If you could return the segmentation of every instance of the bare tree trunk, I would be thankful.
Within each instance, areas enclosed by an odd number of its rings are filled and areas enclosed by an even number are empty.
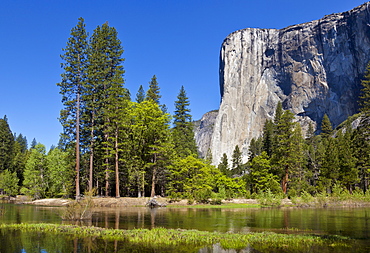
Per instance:
[[[76,199],[78,199],[80,195],[80,184],[79,186],[80,177],[79,173],[80,169],[80,134],[79,136],[80,128],[80,92],[78,89],[77,93],[76,116]]]
[[[153,167],[152,177],[151,192],[151,197],[154,197],[155,195],[155,189],[156,173],[156,167]]]
[[[119,175],[119,157],[118,152],[119,154],[118,145],[118,128],[116,128],[115,137],[115,167],[116,185],[116,197],[119,198],[120,196],[120,192]]]
[[[283,193],[286,194],[287,192],[288,177],[289,173],[288,175],[289,169],[288,171],[288,166],[286,166],[285,169],[285,176],[283,177],[282,186]]]
[[[94,149],[94,120],[95,114],[93,110],[92,115],[92,123],[91,121],[92,126],[90,134],[91,141],[90,142],[90,150],[89,167],[89,191],[92,191],[93,185],[93,167]]]

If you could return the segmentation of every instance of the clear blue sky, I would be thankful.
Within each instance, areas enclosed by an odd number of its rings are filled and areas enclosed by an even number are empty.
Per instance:
[[[126,86],[134,99],[140,84],[147,88],[152,75],[157,75],[162,97],[161,102],[167,105],[169,112],[173,112],[173,105],[181,86],[184,85],[191,103],[193,119],[200,119],[203,114],[219,107],[220,99],[218,73],[220,47],[225,37],[233,31],[249,27],[266,28],[280,28],[321,18],[325,15],[349,10],[363,3],[363,0],[263,0],[257,1],[245,0],[136,0],[106,1],[52,0],[0,0],[0,117],[7,115],[12,132],[26,136],[30,145],[33,138],[49,147],[53,144],[57,144],[62,129],[58,120],[60,110],[62,106],[57,83],[62,72],[60,55],[67,42],[71,28],[75,26],[79,17],[84,17],[87,30],[91,34],[96,27],[106,22],[117,29],[124,51],[124,62]]]

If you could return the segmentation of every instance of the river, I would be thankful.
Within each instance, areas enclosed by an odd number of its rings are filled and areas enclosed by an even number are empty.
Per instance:
[[[226,232],[253,232],[270,231],[278,233],[309,233],[329,235],[343,235],[357,240],[363,245],[370,245],[370,208],[309,208],[305,209],[293,208],[281,208],[277,209],[263,208],[241,208],[229,209],[213,208],[206,209],[184,208],[163,208],[151,209],[144,207],[127,207],[123,208],[100,208],[95,210],[92,220],[80,225],[92,225],[107,228],[125,229],[161,227]],[[34,234],[21,233],[17,231],[0,234],[0,252],[37,252],[50,253],[59,248],[63,249],[57,252],[99,252],[101,245],[91,245],[90,250],[86,250],[89,242],[77,241],[67,237],[52,238],[40,237]],[[0,223],[43,223],[68,224],[60,219],[61,207],[49,207],[0,203]],[[106,245],[103,252],[127,252],[117,250],[118,244]]]

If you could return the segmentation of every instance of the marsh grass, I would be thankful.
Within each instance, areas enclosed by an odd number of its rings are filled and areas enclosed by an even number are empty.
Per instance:
[[[306,252],[313,248],[318,249],[328,247],[334,252],[338,249],[348,249],[354,246],[354,241],[346,237],[334,236],[287,234],[278,234],[270,232],[266,233],[226,233],[189,230],[159,228],[151,229],[136,229],[130,230],[108,229],[96,227],[84,227],[69,225],[45,224],[0,224],[0,230],[19,230],[23,232],[33,232],[50,234],[55,235],[67,235],[76,238],[93,238],[101,240],[114,241],[122,241],[126,244],[135,245],[140,248],[141,247],[155,249],[160,252],[178,248],[193,248],[210,246],[219,243],[225,249],[242,249],[251,246],[255,249],[264,252],[269,252],[283,249],[288,252]]]

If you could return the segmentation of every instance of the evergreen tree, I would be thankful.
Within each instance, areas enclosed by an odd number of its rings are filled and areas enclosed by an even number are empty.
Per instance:
[[[30,149],[34,149],[37,144],[38,144],[35,138],[32,139],[34,140],[32,140]]]
[[[160,89],[158,85],[157,78],[154,74],[149,83],[149,88],[146,94],[146,96],[145,100],[151,100],[157,104],[160,105],[160,100],[161,96],[160,93]]]
[[[4,119],[0,119],[0,173],[3,171],[12,169],[13,158],[14,156],[13,151],[14,141],[14,137],[12,133],[8,124],[6,116],[5,115]]]
[[[332,125],[328,116],[326,113],[323,117],[321,124],[321,135],[323,138],[327,138],[332,135],[333,130]]]
[[[110,186],[110,173],[113,162],[116,179],[115,183],[116,187],[116,196],[120,196],[119,189],[119,174],[118,170],[119,162],[119,130],[122,112],[126,107],[125,101],[129,101],[129,94],[127,90],[123,88],[124,79],[123,78],[124,70],[122,64],[124,60],[122,57],[123,49],[116,30],[106,23],[100,26],[95,29],[90,42],[90,47],[88,60],[89,64],[88,71],[88,84],[85,97],[87,108],[94,112],[90,119],[90,153],[89,189],[92,189],[93,173],[93,169],[92,154],[94,153],[95,141],[97,137],[101,139],[104,151],[105,191],[106,196],[110,195],[111,191]],[[93,123],[100,123],[99,127]],[[97,132],[101,136],[96,136]]]
[[[283,193],[286,194],[288,189],[289,177],[290,175],[295,173],[296,166],[301,166],[302,161],[303,157],[302,148],[298,146],[303,142],[298,138],[300,129],[296,129],[298,123],[293,123],[294,115],[288,110],[283,112],[283,113],[279,120],[276,120],[275,135],[273,154],[272,158],[273,160],[273,166],[275,166],[277,170],[277,174],[281,179],[281,185]]]
[[[136,96],[136,102],[139,103],[143,102],[145,99],[145,92],[142,85],[140,85],[139,89]]]
[[[26,136],[24,136],[21,134],[19,134],[15,139],[16,142],[19,143],[20,147],[20,151],[24,153],[25,152],[28,150],[28,145]]]
[[[220,171],[222,173],[227,176],[231,176],[231,170],[230,172],[228,162],[228,158],[226,154],[227,153],[224,153],[218,166],[218,168]]]
[[[177,101],[175,102],[174,126],[172,132],[175,149],[178,155],[182,158],[191,155],[197,156],[197,148],[195,140],[194,135],[193,125],[189,107],[190,103],[185,91],[184,87],[182,86],[179,93],[177,97]]]
[[[280,193],[281,191],[279,184],[279,177],[273,173],[271,162],[265,150],[260,155],[253,158],[250,163],[250,171],[249,175],[251,186],[253,192],[258,193],[264,191],[270,190],[275,193]]]
[[[310,124],[306,135],[305,146],[305,157],[307,165],[306,164],[309,175],[307,176],[310,177],[308,181],[312,186],[316,187],[319,179],[321,165],[325,148],[322,142],[321,141],[321,136],[319,136],[315,135],[313,126]]]
[[[274,122],[271,120],[266,120],[265,124],[264,125],[262,139],[262,147],[263,151],[265,151],[270,158],[272,155],[274,143]],[[278,114],[277,112],[276,114]]]
[[[361,82],[362,87],[361,93],[359,99],[360,110],[365,116],[369,116],[370,112],[370,62],[369,62],[366,68],[364,78]]]
[[[352,194],[352,192],[356,184],[359,182],[358,177],[358,171],[356,167],[356,159],[354,155],[353,145],[352,140],[352,130],[351,126],[347,122],[345,132],[339,131],[338,134],[338,149],[339,169],[340,167],[339,175],[339,179],[342,185],[346,187],[348,191]]]
[[[274,123],[276,125],[278,124],[281,119],[284,112],[281,101],[278,101],[275,112]]]
[[[232,174],[235,175],[241,175],[243,172],[242,156],[242,152],[240,150],[238,145],[236,145],[233,151],[232,158]]]
[[[253,158],[261,154],[262,153],[263,145],[263,139],[261,138],[257,138],[257,140],[254,138],[252,138],[250,144],[248,152],[248,155],[249,161],[252,161]]]
[[[5,193],[6,193],[10,196],[16,196],[18,193],[19,187],[18,182],[19,180],[17,176],[16,172],[11,172],[7,169],[0,173],[0,188],[4,189]]]
[[[63,80],[57,84],[60,88],[60,93],[62,96],[62,102],[64,107],[61,111],[60,116],[60,121],[63,127],[63,138],[67,140],[71,143],[75,143],[76,171],[76,196],[80,196],[80,177],[79,179],[80,171],[80,124],[81,104],[81,96],[83,92],[83,87],[86,81],[86,70],[87,50],[88,44],[87,39],[87,35],[83,18],[79,18],[78,25],[71,30],[71,37],[68,39],[66,48],[62,50],[65,52],[61,57],[64,62],[62,66],[65,72],[61,75]]]
[[[327,193],[331,193],[333,186],[337,183],[339,178],[339,174],[340,164],[338,154],[339,156],[338,145],[338,140],[332,137],[328,137],[328,139],[324,142],[325,146],[325,150],[321,167],[320,180],[320,184],[319,188],[321,188],[321,191],[326,191]]]

